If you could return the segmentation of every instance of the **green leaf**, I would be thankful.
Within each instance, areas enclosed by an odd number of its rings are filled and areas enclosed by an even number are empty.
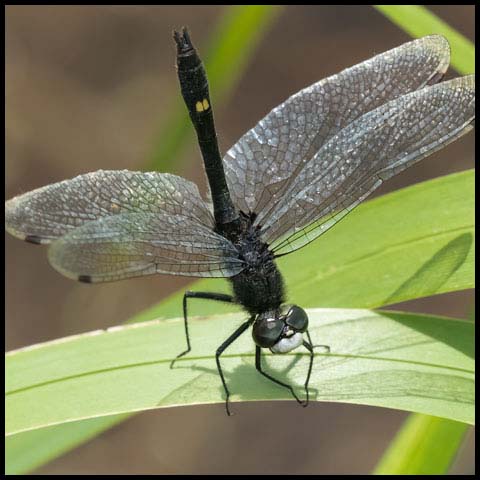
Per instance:
[[[380,461],[373,473],[383,475],[420,475],[447,474],[465,435],[469,428],[466,424],[450,420],[418,414],[412,414],[405,422]]]
[[[474,61],[475,53],[475,47],[470,41],[426,8],[418,5],[375,5],[375,8],[413,37],[420,37],[431,34],[441,34],[447,38],[451,47],[451,64],[460,74],[469,74],[475,72],[475,65]]]
[[[29,431],[20,434],[7,437],[5,444],[5,475],[11,475],[24,474],[50,461],[93,438],[107,429],[131,416],[129,414],[88,419]]]
[[[205,49],[199,48],[208,75],[213,106],[216,111],[228,99],[244,72],[260,40],[267,32],[269,27],[282,10],[281,6],[259,5],[236,5],[227,7],[209,38],[208,43]],[[178,171],[182,152],[186,146],[190,145],[194,132],[184,103],[178,94],[170,112],[163,117],[169,120],[161,128],[146,170]]]
[[[70,421],[171,406],[223,402],[224,394],[216,368],[214,352],[227,336],[246,318],[240,314],[191,318],[190,327],[193,349],[189,356],[179,360],[174,369],[170,369],[170,362],[186,343],[179,333],[183,326],[183,319],[155,321],[87,333],[10,352],[6,358],[6,435]],[[310,382],[312,400],[333,401],[380,406],[418,412],[473,423],[474,391],[473,371],[474,367],[473,322],[429,316],[351,309],[315,309],[309,311],[311,336],[314,344],[330,344],[331,354],[318,353]],[[258,375],[254,367],[254,351],[250,335],[246,334],[234,343],[222,357],[227,381],[233,394],[232,399],[245,401],[291,399],[289,392]],[[284,355],[266,355],[267,370],[302,390],[308,364],[307,353],[293,353]]]

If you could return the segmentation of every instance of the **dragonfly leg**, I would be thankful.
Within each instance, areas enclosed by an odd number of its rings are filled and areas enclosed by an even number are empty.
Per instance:
[[[283,382],[275,378],[262,370],[261,359],[261,347],[257,346],[256,347],[255,362],[257,371],[270,380],[279,385],[289,389],[291,393],[297,402],[303,406],[306,406],[306,403],[300,400],[296,394],[292,386]],[[307,401],[308,404],[308,398]]]
[[[229,417],[231,414],[229,407],[229,401],[230,393],[225,380],[221,366],[220,361],[220,357],[224,350],[236,340],[251,324],[253,320],[253,317],[247,321],[240,326],[225,342],[223,342],[216,352],[216,360],[218,371],[222,381],[226,396],[226,401],[225,405],[227,414]]]
[[[310,356],[309,367],[306,380],[304,385],[306,394],[306,399],[304,405],[305,406],[307,406],[309,401],[309,393],[308,386],[311,374],[313,364],[314,354],[311,338],[309,333],[307,329],[306,334],[308,339],[308,343],[307,341],[303,341],[303,344],[306,349],[310,352]]]
[[[187,345],[187,349],[179,354],[172,361],[170,365],[171,369],[176,361],[176,360],[190,352],[191,348],[188,326],[187,303],[188,298],[196,298],[212,300],[230,303],[235,302],[232,296],[227,294],[207,292],[202,292],[186,291],[183,297],[183,312],[185,331]]]

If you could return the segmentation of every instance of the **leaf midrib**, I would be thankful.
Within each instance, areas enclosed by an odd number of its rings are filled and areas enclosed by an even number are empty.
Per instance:
[[[5,393],[5,397],[32,390],[53,384],[89,376],[93,376],[109,372],[119,371],[124,369],[137,368],[152,365],[157,365],[165,363],[170,363],[173,359],[165,359],[131,364],[90,371],[83,373],[59,378],[9,391]],[[469,374],[474,374],[473,370],[445,365],[441,365],[427,362],[415,361],[414,360],[372,356],[367,355],[337,354],[315,354],[317,356],[358,360],[356,359],[381,361],[428,367],[456,371]],[[236,359],[254,357],[253,353],[239,353],[235,354],[230,354],[222,355],[222,358],[232,358]],[[178,362],[201,360],[213,360],[214,356],[209,355],[203,356],[194,356],[184,359],[177,359]],[[281,356],[308,356],[308,353],[298,352],[300,353],[290,353],[284,354]],[[275,355],[268,355],[269,358]]]

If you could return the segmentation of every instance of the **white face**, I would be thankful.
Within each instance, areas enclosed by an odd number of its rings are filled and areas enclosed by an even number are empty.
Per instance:
[[[303,344],[303,334],[298,332],[293,335],[289,337],[283,338],[269,349],[274,353],[286,353],[298,347]]]

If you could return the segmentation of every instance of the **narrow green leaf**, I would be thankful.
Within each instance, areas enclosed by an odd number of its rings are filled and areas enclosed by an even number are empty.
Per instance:
[[[11,475],[25,474],[43,465],[74,448],[88,441],[107,429],[131,416],[124,414],[105,417],[95,418],[28,431],[20,434],[7,437],[5,444],[5,475]]]
[[[418,414],[412,414],[407,419],[378,464],[373,473],[381,475],[422,475],[447,474],[449,469],[468,430],[469,426],[463,423],[436,417]]]
[[[413,37],[419,37],[431,34],[440,34],[446,37],[449,41],[451,48],[451,64],[460,74],[469,74],[475,72],[475,65],[474,61],[475,53],[475,47],[469,40],[423,6],[415,5],[375,5],[375,8]]]
[[[209,39],[205,49],[198,45],[208,75],[213,105],[217,109],[223,104],[234,89],[246,68],[250,59],[263,35],[267,32],[269,27],[282,10],[282,6],[258,5],[235,5],[226,7],[225,12],[217,24]],[[168,119],[158,135],[151,157],[145,170],[178,171],[179,163],[183,149],[190,144],[189,140],[193,139],[193,129],[187,111],[183,102],[179,96],[172,105],[172,110],[164,117]]]
[[[224,394],[216,369],[214,352],[229,333],[245,320],[242,314],[192,319],[190,325],[193,349],[189,356],[179,360],[175,369],[169,369],[170,362],[184,346],[184,339],[177,334],[182,330],[183,319],[155,321],[92,332],[10,352],[6,358],[6,431],[8,435],[70,421],[171,406],[223,402]],[[418,412],[473,423],[474,413],[474,369],[473,322],[421,315],[351,309],[314,309],[309,311],[311,333],[314,344],[330,344],[331,354],[318,352],[310,383],[312,401],[335,401],[380,406]],[[290,392],[259,376],[254,367],[254,351],[250,334],[239,338],[222,357],[226,377],[235,401],[290,399]],[[308,364],[307,353],[293,353],[284,355],[266,355],[267,370],[302,390]]]

